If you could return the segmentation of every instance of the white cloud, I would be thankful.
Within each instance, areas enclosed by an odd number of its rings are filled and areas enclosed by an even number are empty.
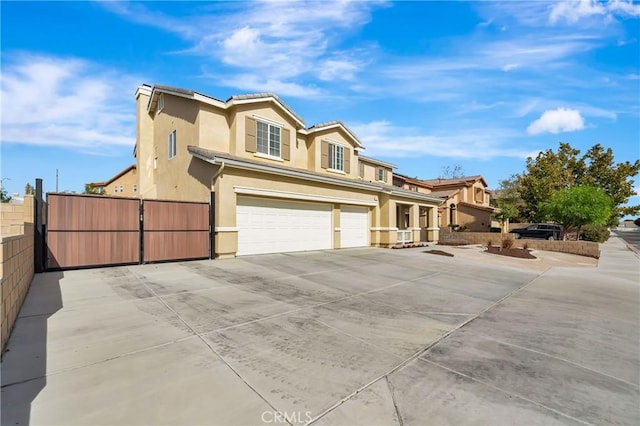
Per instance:
[[[618,0],[611,0],[608,4],[608,8],[613,12],[618,12],[623,15],[634,16],[640,16],[640,4],[635,4],[630,1]]]
[[[569,0],[567,1],[560,1],[553,6],[549,15],[549,21],[553,24],[563,21],[569,24],[574,24],[583,19],[593,17],[602,16],[609,21],[613,20],[614,15],[629,16],[640,16],[640,5],[634,4],[630,1],[618,0],[611,0],[607,2],[603,2],[595,0]]]
[[[350,127],[363,143],[368,153],[372,155],[391,157],[410,157],[427,155],[441,157],[467,159],[488,159],[498,157],[507,157],[526,158],[531,152],[507,147],[509,141],[518,136],[513,132],[503,129],[493,129],[489,128],[477,129],[466,129],[460,132],[453,129],[445,134],[422,134],[421,129],[397,126],[387,121],[374,121],[366,123],[350,125]]]
[[[353,80],[361,67],[360,63],[346,59],[328,59],[320,64],[318,78],[325,81],[346,80]]]
[[[309,1],[303,2],[259,1],[258,2],[222,3],[196,9],[197,15],[174,17],[149,10],[142,4],[104,4],[105,8],[135,22],[158,27],[175,34],[193,44],[191,48],[180,53],[199,55],[207,59],[225,64],[229,70],[217,71],[226,73],[228,83],[238,82],[244,84],[236,87],[245,89],[247,81],[254,82],[249,86],[263,86],[263,82],[270,82],[279,87],[289,88],[287,94],[291,96],[306,96],[320,94],[320,90],[302,90],[296,81],[302,78],[316,78],[321,81],[353,80],[365,63],[357,57],[368,57],[372,46],[352,48],[338,58],[332,53],[350,33],[355,32],[369,22],[372,9],[382,6],[384,2],[338,1],[325,2]],[[243,78],[235,77],[239,72]]]
[[[552,8],[549,17],[550,23],[555,23],[561,20],[564,20],[568,23],[577,23],[581,18],[590,17],[596,15],[602,15],[606,14],[606,7],[601,3],[594,0],[571,0],[569,1],[562,1],[555,4]]]
[[[25,54],[4,61],[1,87],[2,119],[1,142],[49,146],[60,146],[73,148],[86,152],[104,154],[119,146],[135,146],[135,112],[132,100],[135,89],[140,80],[132,76],[128,77],[116,72],[79,59]]]
[[[515,63],[511,63],[504,65],[502,68],[503,71],[507,72],[520,68],[520,65]]]
[[[231,77],[222,77],[220,81],[228,86],[235,87],[241,90],[252,92],[274,92],[280,96],[301,97],[315,97],[320,96],[320,91],[316,88],[292,82],[287,82],[275,79],[262,78],[253,74],[239,74]]]
[[[551,133],[555,134],[563,132],[570,132],[584,129],[584,121],[579,111],[578,110],[563,108],[556,108],[558,109],[545,111],[540,117],[529,125],[527,129],[527,133],[532,135],[544,133]]]

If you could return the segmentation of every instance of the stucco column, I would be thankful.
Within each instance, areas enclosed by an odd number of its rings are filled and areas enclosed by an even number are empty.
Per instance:
[[[396,203],[390,199],[388,194],[381,194],[380,199],[380,247],[389,247],[395,245],[397,241],[397,230],[396,207]]]
[[[215,208],[215,248],[216,258],[231,258],[235,256],[238,248],[238,230],[236,226],[236,195],[231,181],[222,175],[215,180],[214,187],[216,199]]]
[[[334,232],[333,233],[333,249],[341,248],[341,232],[340,225],[341,227],[340,218],[340,204],[334,204],[332,209],[333,221]]]
[[[431,207],[428,212],[429,216],[429,226],[427,234],[429,242],[437,242],[439,239],[439,226],[438,215],[439,217],[438,207]]]
[[[420,234],[419,211],[419,205],[414,204],[409,207],[409,226],[412,230],[412,242],[420,242]]]

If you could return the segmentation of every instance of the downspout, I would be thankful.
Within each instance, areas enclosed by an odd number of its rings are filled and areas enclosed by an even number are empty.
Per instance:
[[[214,174],[211,179],[211,191],[213,191],[214,183],[215,179],[219,177],[222,173],[225,167],[225,163],[224,161],[219,164],[221,164],[219,168]]]
[[[222,173],[226,164],[222,161],[219,169],[214,173],[211,179],[210,190],[211,197],[210,198],[209,220],[210,224],[210,246],[209,255],[210,259],[215,259],[215,224],[216,220],[215,215],[216,201],[215,197],[214,182]]]

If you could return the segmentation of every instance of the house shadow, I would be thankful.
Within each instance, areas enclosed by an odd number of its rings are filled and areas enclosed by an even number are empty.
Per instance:
[[[35,274],[6,345],[5,350],[2,356],[0,381],[1,385],[1,425],[7,425],[30,424],[31,405],[34,400],[47,384],[47,357],[48,321],[51,316],[61,309],[63,305],[60,286],[60,282],[63,277],[63,272],[58,271]]]

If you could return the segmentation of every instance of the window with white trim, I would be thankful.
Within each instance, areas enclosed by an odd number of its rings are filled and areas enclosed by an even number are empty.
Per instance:
[[[328,168],[335,170],[344,171],[344,147],[340,145],[329,143],[328,146]]]
[[[383,182],[385,181],[385,172],[384,168],[380,167],[378,167],[377,172],[377,180]]]
[[[277,126],[256,120],[257,132],[256,138],[257,146],[257,152],[271,156],[281,158],[281,128]]]
[[[168,158],[171,159],[176,156],[177,152],[176,137],[176,130],[174,130],[169,134],[168,139]]]
[[[157,114],[163,110],[164,106],[164,95],[165,94],[161,93],[158,98]]]

